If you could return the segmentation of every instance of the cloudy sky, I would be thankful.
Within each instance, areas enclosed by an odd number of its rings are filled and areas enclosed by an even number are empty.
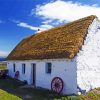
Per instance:
[[[18,43],[20,41],[25,37],[36,33],[39,32],[38,29],[41,31],[49,29],[65,23],[67,23],[83,17],[90,15],[95,15],[100,18],[100,0],[61,0],[0,0],[0,56],[7,56],[8,54]]]

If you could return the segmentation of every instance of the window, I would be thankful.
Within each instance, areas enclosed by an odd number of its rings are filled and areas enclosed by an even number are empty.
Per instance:
[[[25,64],[22,64],[22,74],[25,74]]]
[[[46,73],[51,74],[51,70],[52,64],[50,63],[46,63]]]
[[[16,71],[15,68],[15,64],[13,64],[13,71],[15,72]]]

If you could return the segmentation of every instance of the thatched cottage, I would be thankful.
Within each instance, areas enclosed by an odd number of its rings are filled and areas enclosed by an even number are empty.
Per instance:
[[[16,46],[8,56],[7,59],[7,66],[9,70],[9,75],[14,78],[16,71],[20,73],[18,79],[23,81],[25,80],[29,83],[27,84],[32,84],[36,86],[37,87],[41,87],[54,90],[55,91],[59,93],[68,94],[77,94],[79,90],[80,91],[86,90],[87,91],[97,87],[100,87],[100,23],[97,17],[93,15],[86,17],[67,24],[42,32],[36,34],[25,38]]]

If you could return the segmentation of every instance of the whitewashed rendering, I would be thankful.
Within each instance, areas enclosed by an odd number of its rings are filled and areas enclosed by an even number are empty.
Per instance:
[[[8,55],[8,58],[7,65],[9,72],[9,76],[14,77],[17,70],[18,72],[19,70],[19,75],[18,79],[22,81],[26,80],[27,81],[29,85],[35,85],[36,87],[40,87],[48,89],[51,89],[51,83],[53,79],[53,78],[58,77],[62,79],[63,83],[63,88],[61,92],[63,94],[78,94],[79,90],[80,92],[84,91],[88,91],[95,88],[100,87],[100,22],[98,18],[96,17],[95,16],[92,22],[87,29],[87,34],[85,38],[81,48],[74,57],[70,59],[66,57],[62,58],[62,57],[57,58],[52,58],[34,59],[10,59]],[[38,33],[36,34],[40,34],[42,33]],[[25,46],[21,47],[24,48],[24,47]],[[16,48],[15,49],[16,51]],[[51,67],[48,67],[49,66]]]

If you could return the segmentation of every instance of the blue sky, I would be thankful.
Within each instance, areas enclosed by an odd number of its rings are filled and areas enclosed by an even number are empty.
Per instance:
[[[49,29],[56,26],[72,21],[86,16],[91,15],[91,14],[96,15],[100,18],[100,0],[69,0],[71,1],[67,0],[0,0],[0,56],[7,56],[7,55],[24,37],[34,34],[34,33]],[[40,29],[40,31],[36,31],[39,29]]]

